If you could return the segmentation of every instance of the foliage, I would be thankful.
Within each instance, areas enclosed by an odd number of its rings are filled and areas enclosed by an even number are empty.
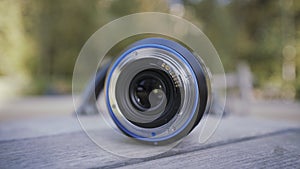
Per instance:
[[[40,93],[70,92],[73,68],[80,49],[88,38],[100,27],[112,20],[131,13],[151,11],[169,12],[169,6],[172,1],[163,0],[151,1],[147,0],[143,1],[135,0],[128,1],[120,0],[72,0],[61,1],[57,0],[47,1],[34,0],[30,1],[14,0],[2,0],[0,4],[0,76],[12,76],[21,78],[29,82],[27,92]],[[282,87],[286,82],[295,86],[296,92],[300,93],[298,78],[300,61],[298,55],[295,59],[297,74],[296,80],[287,82],[282,79],[282,66],[283,62],[282,49],[287,44],[292,44],[299,52],[299,28],[300,6],[296,1],[289,0],[287,3],[295,2],[286,9],[282,1],[266,0],[262,1],[258,0],[189,0],[183,2],[185,9],[184,17],[199,26],[210,39],[218,51],[227,72],[234,71],[238,62],[247,61],[254,73],[257,87],[262,88],[267,84],[273,83]],[[286,23],[285,18],[293,19]],[[294,25],[294,32],[290,27]]]

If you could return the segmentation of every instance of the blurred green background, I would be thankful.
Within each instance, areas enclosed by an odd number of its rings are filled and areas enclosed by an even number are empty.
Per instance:
[[[299,55],[300,43],[299,39],[300,31],[300,2],[295,0],[189,0],[185,1],[177,0],[91,0],[87,1],[81,0],[66,0],[62,1],[56,0],[49,1],[43,0],[0,0],[0,97],[4,98],[16,95],[67,94],[71,93],[73,67],[81,48],[89,37],[103,25],[122,16],[134,13],[151,11],[169,13],[185,18],[199,27],[208,37],[214,45],[218,52],[224,65],[226,72],[235,72],[238,62],[245,62],[250,66],[254,79],[255,96],[270,99],[300,99],[300,60]]]

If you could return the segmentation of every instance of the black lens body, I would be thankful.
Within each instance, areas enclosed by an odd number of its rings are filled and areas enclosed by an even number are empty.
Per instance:
[[[158,104],[160,100],[159,92],[153,97],[157,97],[157,103],[155,102],[151,104],[149,100],[150,92],[156,89],[166,94],[165,96],[167,101],[165,109],[158,118],[150,122],[145,123],[141,123],[128,119],[132,124],[138,127],[147,129],[156,128],[162,126],[170,121],[178,112],[180,108],[180,103],[183,101],[180,96],[182,94],[174,81],[170,75],[161,70],[152,68],[138,72],[131,81],[129,87],[128,91],[130,102],[135,109],[141,111],[142,113],[145,112]],[[210,90],[208,85],[209,83],[207,73],[205,68],[197,56],[193,54],[191,50],[177,42],[176,41],[163,38],[149,38],[138,41],[130,46],[124,51],[126,51],[131,48],[147,44],[155,44],[165,46],[172,49],[182,56],[190,66],[196,78],[199,98],[197,111],[193,117],[193,119],[186,129],[177,134],[177,136],[173,139],[165,140],[160,142],[159,145],[171,143],[182,138],[192,131],[197,125],[200,121],[205,111],[209,109],[208,98],[208,93]],[[96,80],[96,86],[97,90],[96,92],[96,96],[99,95],[100,91],[97,87],[100,84],[101,86],[103,85],[101,80]],[[128,133],[127,129],[122,128],[118,125],[116,126],[126,135],[132,137],[132,135]],[[102,83],[97,84],[99,81]],[[106,74],[108,71],[106,68]]]

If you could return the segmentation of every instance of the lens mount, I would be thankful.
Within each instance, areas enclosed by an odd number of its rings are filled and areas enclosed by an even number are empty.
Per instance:
[[[170,40],[159,38],[149,38],[137,42],[131,46],[117,58],[109,69],[105,85],[106,93],[106,101],[108,110],[113,120],[123,133],[142,141],[158,143],[169,142],[173,142],[187,135],[198,123],[207,108],[208,94],[208,80],[203,69],[203,64],[189,50],[178,43]]]

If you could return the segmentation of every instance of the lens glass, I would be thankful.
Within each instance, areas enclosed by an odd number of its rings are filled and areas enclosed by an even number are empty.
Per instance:
[[[149,70],[143,71],[137,74],[132,81],[130,85],[130,91],[129,89],[132,104],[138,109],[142,111],[144,111],[152,107],[155,107],[159,105],[163,101],[163,97],[162,92],[166,93],[166,84],[164,81],[168,80],[163,78],[162,74],[165,74],[161,71],[157,70],[152,69],[154,70]],[[169,97],[166,98],[169,99]],[[151,94],[151,99],[150,97]]]
[[[157,118],[150,122],[145,123],[141,123],[131,120],[131,122],[141,127],[151,128],[160,126],[170,121],[178,111],[181,99],[180,98],[180,91],[173,81],[170,75],[168,75],[165,71],[157,69],[148,69],[138,73],[133,79],[130,84],[129,88],[129,92],[130,100],[133,106],[143,114],[146,116],[150,112],[154,112],[150,115],[156,115]]]

